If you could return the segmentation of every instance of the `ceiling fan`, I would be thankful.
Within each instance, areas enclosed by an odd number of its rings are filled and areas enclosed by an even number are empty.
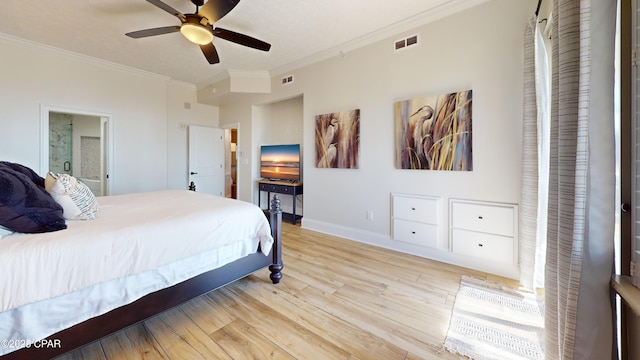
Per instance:
[[[196,7],[196,12],[192,14],[183,14],[160,0],[147,0],[147,1],[165,11],[177,17],[181,21],[181,26],[170,26],[141,30],[124,34],[132,38],[140,38],[176,32],[180,31],[187,39],[199,45],[205,57],[210,64],[215,64],[220,62],[217,51],[212,41],[215,36],[241,45],[264,51],[269,51],[271,45],[267,43],[249,36],[221,28],[214,28],[213,24],[223,17],[229,12],[238,4],[240,0],[210,0],[205,3],[204,0],[190,0]]]

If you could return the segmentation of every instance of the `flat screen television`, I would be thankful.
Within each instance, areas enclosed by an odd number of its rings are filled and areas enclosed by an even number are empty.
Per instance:
[[[300,175],[300,144],[287,144],[285,145],[265,145],[261,146],[260,159],[260,177],[273,180],[289,180],[297,182],[301,180]]]

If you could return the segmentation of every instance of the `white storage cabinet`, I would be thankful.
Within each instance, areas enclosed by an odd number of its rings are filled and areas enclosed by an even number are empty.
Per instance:
[[[399,241],[410,243],[423,246],[436,248],[439,246],[440,222],[440,198],[428,196],[402,194],[392,193],[392,200],[393,239]]]
[[[502,264],[518,264],[518,231],[517,227],[518,221],[518,205],[511,204],[450,199],[450,246],[453,253],[464,255]]]

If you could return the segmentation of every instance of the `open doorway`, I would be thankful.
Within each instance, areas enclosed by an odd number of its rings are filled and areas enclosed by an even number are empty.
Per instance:
[[[75,177],[88,186],[96,196],[105,196],[109,194],[110,183],[109,179],[111,159],[110,132],[111,126],[110,115],[57,108],[43,107],[41,114],[41,152],[40,171],[42,175],[50,171],[56,173],[65,173]]]
[[[238,158],[237,154],[238,144],[238,124],[231,124],[227,126],[224,126],[225,132],[225,197],[236,199],[238,198],[238,185],[237,187],[238,179]]]

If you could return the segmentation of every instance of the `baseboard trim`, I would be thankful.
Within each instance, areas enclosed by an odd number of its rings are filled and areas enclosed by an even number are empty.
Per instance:
[[[385,235],[360,229],[353,228],[312,219],[306,217],[301,220],[301,228],[339,237],[358,242],[413,255],[422,257],[437,261],[514,279],[519,279],[519,271],[518,266],[504,264],[489,263],[475,258],[452,253],[446,249],[436,249],[398,241],[392,239],[390,235]]]

